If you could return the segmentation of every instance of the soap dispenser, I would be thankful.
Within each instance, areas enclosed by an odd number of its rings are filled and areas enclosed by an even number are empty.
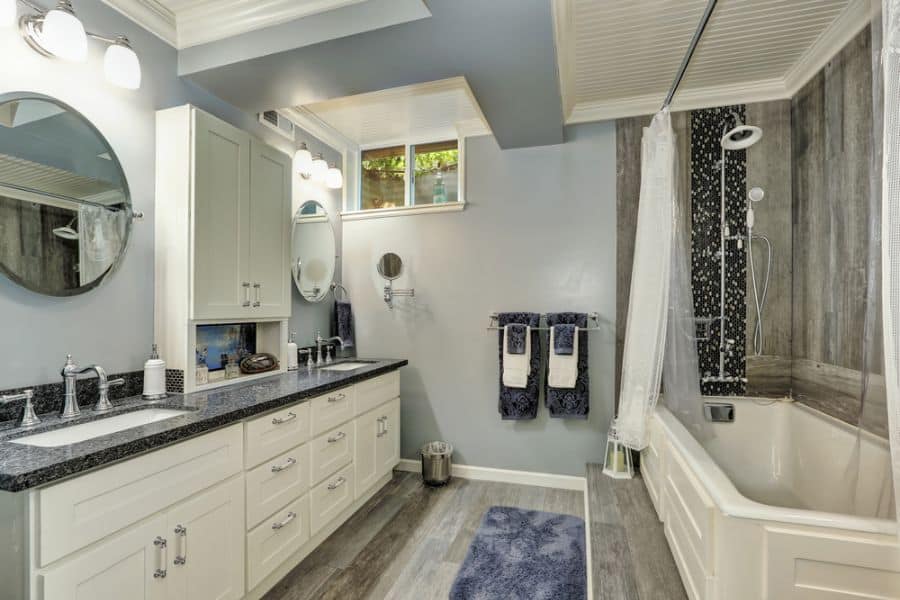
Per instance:
[[[166,362],[159,357],[158,346],[153,343],[150,358],[144,363],[143,394],[144,400],[157,400],[166,398],[166,385],[165,380]]]
[[[298,348],[295,340],[296,332],[291,332],[289,336],[289,341],[287,345],[287,371],[294,371],[298,369]]]

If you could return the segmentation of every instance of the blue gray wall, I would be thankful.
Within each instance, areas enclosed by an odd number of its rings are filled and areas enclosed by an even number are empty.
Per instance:
[[[435,439],[449,440],[456,448],[455,462],[471,465],[581,475],[586,461],[602,461],[608,424],[613,412],[614,384],[616,273],[616,178],[615,127],[613,122],[570,127],[564,144],[502,151],[492,137],[469,138],[466,148],[466,210],[458,212],[345,222],[343,277],[354,301],[359,356],[406,357],[411,363],[401,371],[403,457],[415,458],[420,444]],[[599,311],[603,330],[590,333],[591,411],[589,421],[550,420],[542,407],[536,421],[501,421],[497,411],[498,372],[497,333],[485,331],[491,311]],[[390,312],[382,300],[383,282],[375,270],[376,258],[388,250],[399,253],[406,270],[395,286],[416,288],[415,299],[399,298]]]
[[[140,369],[153,341],[153,242],[155,151],[155,110],[190,102],[259,136],[288,153],[293,151],[291,143],[256,124],[254,115],[246,114],[177,76],[176,51],[97,0],[77,2],[78,14],[89,31],[128,35],[140,56],[143,70],[143,84],[139,92],[120,90],[103,81],[102,46],[91,42],[89,61],[80,65],[45,59],[28,48],[15,29],[0,29],[0,94],[16,91],[34,91],[59,98],[84,114],[110,141],[126,172],[136,209],[144,211],[146,219],[136,225],[128,253],[118,272],[98,289],[74,298],[50,298],[31,293],[0,277],[0,321],[4,333],[0,339],[0,389],[56,381],[67,351],[84,363],[98,362],[112,372]]]

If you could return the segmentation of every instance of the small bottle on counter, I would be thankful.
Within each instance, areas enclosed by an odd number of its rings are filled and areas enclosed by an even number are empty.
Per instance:
[[[295,340],[296,332],[291,332],[289,336],[289,341],[287,345],[287,371],[294,371],[298,369],[298,348]]]
[[[225,379],[232,379],[240,377],[241,373],[236,357],[232,356],[229,356],[225,368]]]
[[[205,347],[198,347],[196,351],[196,385],[203,385],[209,383],[209,370],[207,364],[207,355],[208,349]]]
[[[144,366],[143,391],[143,398],[146,400],[158,400],[166,397],[166,384],[165,380],[166,362],[159,357],[158,348],[157,344],[153,344],[151,354]]]

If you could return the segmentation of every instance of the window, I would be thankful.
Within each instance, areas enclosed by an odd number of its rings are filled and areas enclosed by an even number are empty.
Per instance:
[[[362,211],[385,209],[410,209],[445,205],[449,209],[453,207],[462,208],[461,162],[462,156],[459,140],[454,140],[367,149],[360,152],[360,188],[358,209]]]

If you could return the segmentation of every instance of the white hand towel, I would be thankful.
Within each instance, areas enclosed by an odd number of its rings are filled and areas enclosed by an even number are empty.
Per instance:
[[[548,375],[548,387],[567,389],[575,387],[578,374],[578,366],[577,368],[579,350],[578,345],[580,328],[576,327],[573,342],[573,351],[571,355],[559,355],[554,352],[555,328],[551,327],[549,348]]]
[[[510,354],[508,351],[508,325],[504,327],[503,346],[503,365],[502,363],[503,374],[502,378],[504,386],[512,388],[526,388],[530,369],[531,347],[531,330],[530,326],[526,327],[525,350],[524,354]]]

